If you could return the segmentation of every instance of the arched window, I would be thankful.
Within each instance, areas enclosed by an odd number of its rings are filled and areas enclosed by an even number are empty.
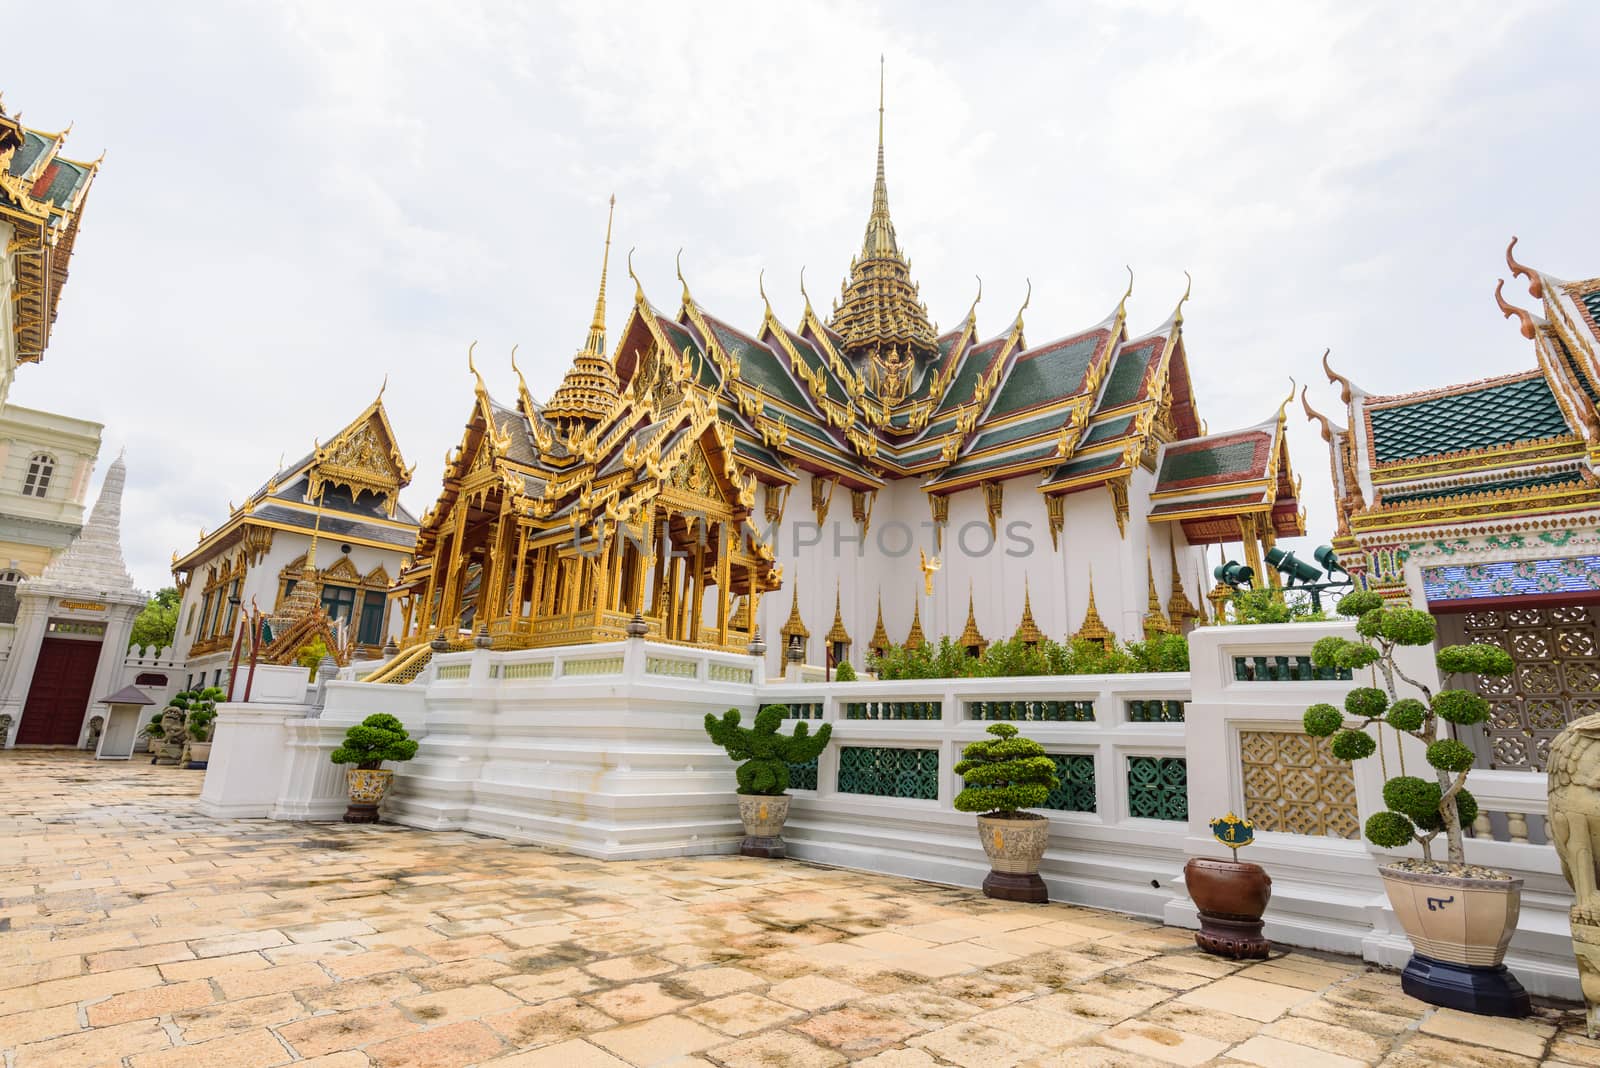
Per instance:
[[[140,673],[135,680],[135,686],[164,687],[168,685],[168,676],[162,673]]]
[[[46,496],[49,484],[53,474],[56,461],[51,455],[41,452],[33,455],[30,459],[23,486],[22,494],[42,498]]]

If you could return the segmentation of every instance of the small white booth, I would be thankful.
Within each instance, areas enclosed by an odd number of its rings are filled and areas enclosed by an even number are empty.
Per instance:
[[[106,718],[96,751],[97,760],[129,760],[141,728],[144,709],[157,703],[137,687],[130,685],[97,702],[107,706]]]

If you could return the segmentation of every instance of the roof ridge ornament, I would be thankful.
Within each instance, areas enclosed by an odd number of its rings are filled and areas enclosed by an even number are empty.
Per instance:
[[[1027,288],[1024,301],[1016,314],[1014,321],[1016,326],[1020,327],[1023,319],[1023,313],[1031,303],[1031,279],[1025,278]]]
[[[1341,385],[1341,402],[1348,406],[1352,401],[1354,393],[1359,391],[1349,378],[1340,374],[1332,369],[1329,359],[1331,348],[1325,348],[1321,363],[1329,382]]]
[[[1505,318],[1517,317],[1520,323],[1520,332],[1525,339],[1532,340],[1536,337],[1537,329],[1532,316],[1528,311],[1507,302],[1503,296],[1504,279],[1498,279],[1495,291],[1495,300]]]
[[[1281,424],[1286,421],[1286,414],[1288,406],[1293,400],[1295,396],[1296,386],[1295,379],[1291,375],[1290,382],[1290,389],[1287,395],[1280,405],[1276,417],[1276,421]]]
[[[1186,288],[1182,296],[1176,306],[1173,315],[1173,320],[1175,325],[1180,325],[1183,321],[1183,315],[1182,310],[1183,306],[1190,298],[1192,291],[1192,277],[1189,271],[1184,270],[1186,281]]]
[[[630,278],[635,282],[636,290],[636,303],[645,303],[645,300],[642,288],[642,284],[635,273],[632,264],[632,256],[637,247],[635,246],[629,248],[627,256],[627,272]]]
[[[980,275],[975,275],[978,284],[977,293],[973,301],[965,318],[965,322],[969,324],[975,324],[975,312],[977,305],[981,302],[983,289],[983,283]]]
[[[477,379],[477,390],[487,396],[487,389],[484,380],[475,365],[474,358],[474,351],[477,341],[475,340],[470,343],[467,356],[469,371]]]
[[[603,251],[602,268],[594,313],[584,351],[603,355],[605,344],[606,312],[606,295],[609,254],[616,197],[612,194],[609,199],[608,219]]]
[[[1513,251],[1519,239],[1515,234],[1511,239],[1505,254],[1507,265],[1514,277],[1525,277],[1528,281],[1529,295],[1536,299],[1544,299],[1545,295],[1543,285],[1538,273],[1525,266],[1514,258]]]
[[[675,259],[675,263],[676,275],[682,286],[682,300],[685,306],[692,304],[693,300],[688,285],[681,268],[681,260],[683,249],[681,246],[677,251]]]
[[[1308,386],[1301,386],[1301,393],[1302,406],[1309,421],[1318,421],[1321,425],[1321,435],[1324,441],[1331,443],[1336,432],[1328,417],[1315,410],[1310,406],[1307,395]]]

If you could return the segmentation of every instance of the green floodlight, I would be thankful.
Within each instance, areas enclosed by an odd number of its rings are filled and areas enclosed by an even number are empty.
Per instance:
[[[1348,571],[1339,560],[1333,548],[1329,545],[1321,545],[1314,552],[1314,558],[1330,575],[1337,574],[1348,575]]]
[[[1323,573],[1321,569],[1297,558],[1293,553],[1275,547],[1268,550],[1265,555],[1266,562],[1285,575],[1291,585],[1298,583],[1312,583],[1321,578]]]
[[[1236,590],[1242,587],[1248,587],[1252,585],[1254,577],[1253,569],[1245,565],[1230,560],[1218,565],[1213,572],[1215,578],[1220,582]]]

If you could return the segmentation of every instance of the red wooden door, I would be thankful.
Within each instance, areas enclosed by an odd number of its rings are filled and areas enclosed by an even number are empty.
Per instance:
[[[51,638],[44,638],[16,735],[16,745],[77,745],[89,700],[101,647],[101,642]]]

